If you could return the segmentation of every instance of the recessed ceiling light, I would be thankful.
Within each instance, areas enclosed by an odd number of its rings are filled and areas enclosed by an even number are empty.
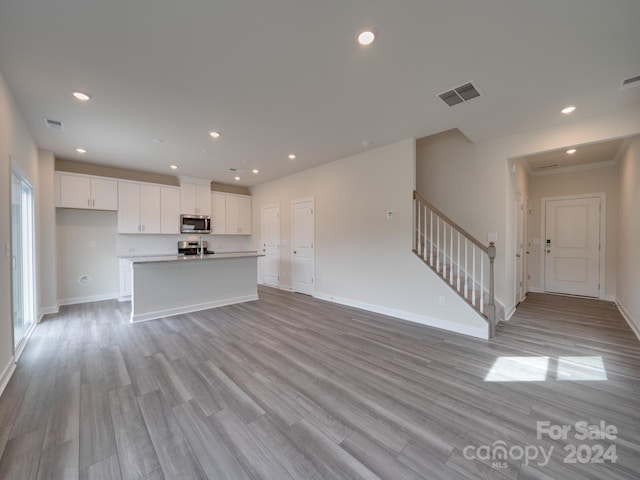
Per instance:
[[[574,148],[566,150],[566,153],[570,155],[575,154],[577,150]]]
[[[178,168],[178,166],[176,165],[170,165],[170,168],[174,170],[177,170]]]
[[[210,131],[209,134],[212,138],[216,139],[220,137],[222,135],[219,132],[215,131]]]
[[[296,155],[294,154],[289,154],[288,157],[291,161],[292,160],[296,159]]]
[[[87,150],[85,148],[79,147],[77,149],[76,147],[76,152],[81,153],[79,154],[83,154],[87,153]]]
[[[565,114],[569,114],[575,111],[576,107],[574,106],[567,106],[561,110],[561,113]]]
[[[259,170],[258,169],[254,169],[253,168],[252,173],[257,174],[259,173]]]
[[[240,178],[241,177],[237,176],[233,178],[237,181],[241,180],[240,179]]]
[[[365,46],[369,45],[374,42],[375,38],[375,35],[373,31],[369,30],[365,30],[358,35],[357,39],[359,44],[363,46]]]
[[[75,91],[71,93],[76,99],[84,102],[90,100],[91,98],[92,97],[88,94],[83,92],[77,91]]]

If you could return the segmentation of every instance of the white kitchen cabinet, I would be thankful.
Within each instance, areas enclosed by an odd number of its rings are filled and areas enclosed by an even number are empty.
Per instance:
[[[128,260],[124,259],[120,259],[119,262],[120,269],[119,280],[119,293],[118,297],[119,301],[125,301],[130,300],[132,293],[132,263]]]
[[[211,215],[211,190],[209,185],[202,185],[190,183],[181,183],[181,214]]]
[[[160,207],[161,217],[160,221],[161,225],[160,228],[162,234],[180,234],[180,228],[181,200],[180,195],[181,193],[179,188],[165,187],[161,187],[160,192]]]
[[[251,197],[246,195],[242,195],[218,192],[212,192],[211,198],[212,210],[212,234],[239,235],[247,235],[251,234]]]
[[[238,214],[237,219],[237,233],[244,235],[251,234],[252,230],[251,211],[251,197],[244,195],[238,195],[237,198],[238,205],[237,206],[237,210]]]
[[[212,234],[226,234],[226,194],[219,192],[211,192],[211,214]]]
[[[118,182],[114,180],[82,175],[62,173],[56,173],[56,206],[64,208],[89,209],[100,210],[118,210]]]
[[[161,199],[159,186],[125,182],[119,182],[118,189],[118,200],[120,208],[118,210],[118,233],[133,233],[156,234],[161,233]]]

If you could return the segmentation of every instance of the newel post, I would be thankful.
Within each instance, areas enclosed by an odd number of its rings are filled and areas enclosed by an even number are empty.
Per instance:
[[[494,262],[496,255],[496,249],[495,242],[491,241],[489,245],[488,252],[490,271],[489,300],[489,306],[490,334],[490,338],[495,337],[496,319],[495,294],[494,285]]]

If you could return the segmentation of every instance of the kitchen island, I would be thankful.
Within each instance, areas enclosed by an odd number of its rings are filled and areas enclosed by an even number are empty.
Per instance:
[[[132,272],[131,323],[155,319],[227,305],[257,300],[257,259],[262,255],[255,252],[244,252],[186,256],[184,255],[169,255],[134,257],[122,257],[132,263]]]

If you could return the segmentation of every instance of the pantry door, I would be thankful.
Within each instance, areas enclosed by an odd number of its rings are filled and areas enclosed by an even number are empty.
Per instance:
[[[295,201],[292,203],[293,217],[293,280],[292,285],[293,291],[310,295],[314,294],[315,259],[314,246],[314,200],[314,198]]]
[[[598,196],[573,197],[562,199],[544,199],[545,213],[545,236],[543,241],[545,264],[545,291],[549,292],[594,297],[600,297],[601,249],[601,213],[602,197]]]
[[[270,205],[262,207],[261,227],[262,241],[262,254],[265,256],[261,258],[261,280],[263,284],[276,287],[279,287],[280,257],[280,210],[279,205]]]

